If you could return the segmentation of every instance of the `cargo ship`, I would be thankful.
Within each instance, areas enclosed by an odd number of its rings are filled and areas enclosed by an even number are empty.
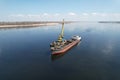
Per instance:
[[[81,40],[81,37],[77,35],[73,36],[69,39],[67,40],[63,39],[64,35],[64,18],[62,24],[62,29],[57,41],[52,41],[54,42],[50,43],[50,48],[52,52],[52,56],[53,55],[61,54],[66,52],[74,46],[78,44]]]

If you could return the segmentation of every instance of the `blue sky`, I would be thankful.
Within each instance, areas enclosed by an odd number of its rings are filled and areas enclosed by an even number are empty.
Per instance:
[[[92,21],[98,20],[102,20],[106,18],[106,21],[107,20],[119,20],[120,16],[120,1],[118,0],[0,0],[0,11],[1,9],[0,16],[0,21],[11,21],[28,20],[60,20],[62,18],[66,18],[68,20],[79,20],[88,21],[92,19]],[[104,17],[106,17],[105,18],[101,18],[101,16]],[[114,18],[116,17],[117,19]]]

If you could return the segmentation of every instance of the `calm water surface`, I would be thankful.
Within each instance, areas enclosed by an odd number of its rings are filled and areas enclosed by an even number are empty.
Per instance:
[[[65,24],[65,38],[68,39],[73,35],[79,35],[83,38],[82,39],[81,43],[80,43],[65,54],[56,56],[51,56],[51,54],[49,46],[50,42],[56,40],[61,30],[61,25],[53,26],[42,27],[30,28],[10,29],[1,29],[0,32],[0,80],[120,80],[120,24],[110,24],[90,23],[78,23],[76,24]]]

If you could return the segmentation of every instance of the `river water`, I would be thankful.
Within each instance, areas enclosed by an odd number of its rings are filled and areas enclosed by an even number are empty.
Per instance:
[[[65,39],[69,39],[72,35],[79,35],[82,37],[82,41],[80,43],[64,54],[56,56],[51,56],[50,48],[49,45],[52,41],[57,40],[57,38],[61,30],[61,25],[53,26],[38,27],[32,28],[21,28],[15,29],[17,28],[9,29],[1,29],[0,32],[0,80],[120,80],[120,24],[104,23],[94,23],[80,22],[82,23],[65,24],[65,28],[64,37]]]

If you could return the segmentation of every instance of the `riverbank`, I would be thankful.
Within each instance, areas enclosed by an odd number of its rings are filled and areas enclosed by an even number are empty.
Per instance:
[[[11,28],[24,27],[33,27],[46,26],[53,26],[59,24],[57,23],[47,23],[45,24],[42,23],[38,24],[21,24],[9,25],[8,24],[4,25],[0,25],[0,28]]]
[[[63,22],[59,22],[55,21],[57,22],[0,22],[0,28],[19,28],[24,27],[22,28],[27,27],[33,27],[46,26],[54,26],[62,23]],[[64,22],[67,23],[73,23],[69,21],[66,21],[68,22]]]

